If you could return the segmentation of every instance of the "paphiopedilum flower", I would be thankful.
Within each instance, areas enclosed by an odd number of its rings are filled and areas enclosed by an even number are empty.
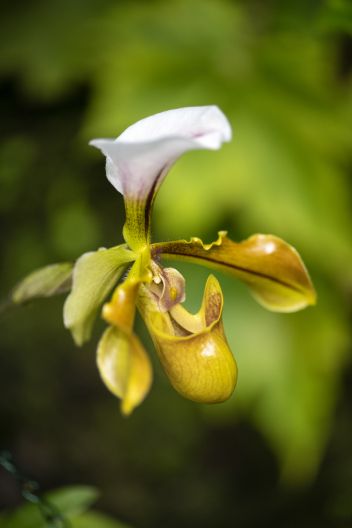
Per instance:
[[[152,366],[147,352],[133,330],[136,308],[141,313],[152,338],[160,361],[171,383],[180,394],[194,401],[208,403],[222,402],[231,396],[237,381],[237,366],[226,339],[222,322],[223,296],[218,280],[210,274],[205,287],[202,304],[198,313],[192,315],[182,306],[186,293],[185,281],[179,270],[161,265],[165,259],[186,260],[230,273],[247,284],[256,300],[267,309],[279,312],[293,312],[315,303],[316,295],[307,271],[297,251],[284,241],[272,235],[258,234],[238,243],[229,239],[225,231],[220,231],[217,240],[207,245],[198,238],[157,243],[151,243],[151,213],[156,194],[169,169],[179,157],[187,151],[203,149],[218,150],[223,143],[231,140],[231,127],[223,113],[215,106],[185,108],[167,111],[142,120],[129,127],[116,139],[97,139],[90,142],[106,156],[106,172],[108,180],[124,197],[126,217],[123,233],[125,244],[84,254],[72,265],[68,263],[51,265],[30,275],[14,289],[12,297],[18,304],[34,297],[51,295],[72,289],[64,305],[64,324],[71,331],[76,344],[81,345],[90,338],[95,319],[100,309],[103,318],[109,324],[98,345],[97,362],[101,376],[108,389],[120,399],[122,412],[127,415],[142,402],[149,390],[152,380]]]

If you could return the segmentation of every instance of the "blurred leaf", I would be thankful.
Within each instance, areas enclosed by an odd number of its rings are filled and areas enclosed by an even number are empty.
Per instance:
[[[222,415],[229,419],[234,412],[241,409],[265,435],[280,459],[283,478],[288,482],[297,484],[313,478],[317,469],[328,438],[334,414],[334,405],[339,392],[339,378],[346,363],[349,338],[349,325],[336,295],[331,293],[322,284],[318,284],[319,302],[317,306],[304,312],[288,316],[271,314],[254,306],[242,291],[232,285],[225,278],[225,299],[224,324],[230,344],[238,359],[239,379],[236,391],[231,401],[221,409],[218,418],[213,409],[206,410],[213,420],[219,419]]]
[[[12,292],[11,299],[16,303],[23,303],[34,298],[43,297],[49,297],[58,294],[68,292],[71,288],[73,263],[61,263],[59,264],[52,264],[33,272],[23,279],[20,283],[16,285]]]
[[[327,0],[322,10],[320,17],[320,24],[323,29],[327,29],[331,31],[336,31],[341,30],[347,33],[352,34],[352,6],[350,0]]]
[[[99,3],[63,0],[62,2],[52,1],[49,6],[46,2],[34,1],[22,6],[21,17],[16,10],[7,10],[4,14],[1,36],[3,51],[0,58],[0,68],[9,75],[19,73],[26,88],[33,97],[50,100],[66,92],[82,75],[89,67],[96,50],[100,49],[99,45],[93,43],[91,31],[90,14],[94,16],[99,7]],[[83,8],[85,16],[81,16]]]
[[[51,502],[65,515],[69,517],[73,517],[79,515],[84,512],[97,500],[99,493],[96,488],[89,486],[71,486],[46,494],[47,499]]]
[[[45,494],[45,498],[56,507],[61,514],[69,519],[75,518],[87,510],[97,499],[98,493],[95,488],[87,486],[70,486]],[[0,522],[1,528],[47,528],[47,523],[43,518],[37,505],[27,503],[20,507],[12,514],[6,515]]]

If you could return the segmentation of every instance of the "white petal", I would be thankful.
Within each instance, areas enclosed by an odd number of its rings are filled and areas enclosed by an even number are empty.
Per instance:
[[[205,106],[203,107],[191,107],[171,110],[154,115],[144,119],[127,128],[116,140],[106,139],[97,139],[90,142],[92,146],[99,148],[107,158],[106,169],[108,179],[117,190],[129,198],[144,200],[151,192],[155,193],[171,165],[184,153],[190,150],[207,149],[214,150],[219,149],[222,143],[231,139],[231,128],[227,119],[217,106]]]
[[[220,145],[219,140],[221,138],[228,141],[231,139],[231,128],[226,118],[217,106],[203,106],[199,107],[189,107],[171,110],[156,114],[141,120],[127,128],[117,139],[129,142],[135,142],[159,139],[170,136],[177,136],[187,138],[198,138],[201,144],[204,138],[204,143],[206,148],[218,148]],[[219,139],[210,139],[210,143],[208,144],[207,135],[212,136],[214,132]]]

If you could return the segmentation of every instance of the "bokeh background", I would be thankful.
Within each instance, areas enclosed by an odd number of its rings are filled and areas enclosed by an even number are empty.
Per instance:
[[[117,401],[104,389],[95,366],[95,346],[104,325],[98,321],[92,342],[78,350],[62,323],[62,297],[3,312],[0,319],[0,447],[10,448],[22,470],[35,476],[44,490],[80,483],[97,486],[101,493],[96,508],[133,527],[319,527],[352,526],[352,402],[351,335],[352,249],[351,238],[352,6],[349,0],[304,1],[216,0],[120,1],[110,0],[2,1],[0,37],[0,134],[1,296],[5,299],[12,286],[25,274],[47,263],[72,260],[85,251],[122,243],[121,230],[124,218],[122,199],[106,180],[102,155],[87,145],[90,138],[117,136],[128,124],[159,111],[189,105],[218,104],[230,119],[235,139],[218,152],[195,152],[185,155],[172,170],[157,198],[153,220],[153,237],[155,241],[198,236],[208,242],[216,238],[218,229],[227,229],[233,239],[240,240],[258,232],[277,234],[298,248],[310,271],[319,296],[317,306],[293,315],[270,314],[256,304],[243,285],[218,274],[225,294],[225,327],[239,366],[239,385],[230,401],[218,407],[189,403],[174,392],[160,368],[141,321],[137,326],[153,357],[156,378],[150,395],[128,420],[120,416]],[[187,307],[198,309],[207,272],[196,267],[182,265],[187,281]],[[0,470],[0,505],[5,510],[21,503],[15,482]]]

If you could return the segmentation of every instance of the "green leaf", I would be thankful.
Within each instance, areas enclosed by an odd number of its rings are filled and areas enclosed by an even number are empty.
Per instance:
[[[98,497],[98,493],[95,488],[87,486],[70,486],[45,494],[44,498],[48,501],[66,518],[70,520],[75,517],[80,515],[85,512]],[[0,528],[47,528],[48,525],[41,514],[38,505],[26,503],[14,512],[0,519]]]
[[[91,505],[97,500],[99,494],[97,489],[93,487],[84,485],[80,486],[71,486],[58,489],[46,495],[45,498],[55,505],[62,514],[68,517],[72,517],[77,516],[87,511]]]
[[[74,264],[66,262],[67,263],[52,264],[39,269],[31,273],[20,282],[13,290],[11,296],[12,301],[17,304],[23,303],[35,298],[48,297],[69,291],[71,287],[72,269]]]
[[[12,513],[6,514],[0,520],[0,528],[47,528],[44,520],[40,513],[39,509],[36,505],[27,503],[22,506]]]
[[[135,260],[135,255],[124,246],[118,246],[108,249],[100,249],[97,251],[83,254],[77,261],[73,273],[73,283],[72,290],[65,303],[64,310],[64,325],[71,330],[74,339],[77,345],[81,345],[89,339],[97,312],[106,297],[112,289],[118,280],[127,264]]]

